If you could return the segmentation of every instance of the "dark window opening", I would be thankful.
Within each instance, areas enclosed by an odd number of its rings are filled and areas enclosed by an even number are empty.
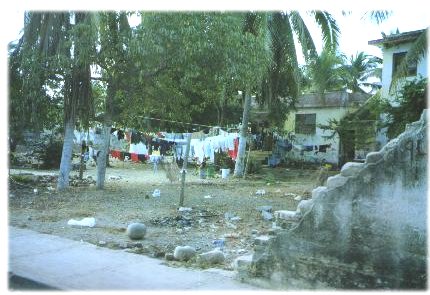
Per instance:
[[[394,53],[393,56],[393,67],[392,76],[394,76],[399,68],[404,59],[405,59],[407,52],[401,52],[397,53]],[[406,76],[416,76],[417,72],[417,64],[414,62],[409,62],[407,66],[407,71]]]
[[[315,134],[316,132],[316,114],[314,113],[312,114],[296,114],[295,117],[295,133],[302,134]]]

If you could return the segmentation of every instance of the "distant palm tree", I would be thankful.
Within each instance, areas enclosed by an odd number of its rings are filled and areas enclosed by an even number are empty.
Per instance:
[[[355,56],[351,55],[349,59],[347,58],[344,59],[345,64],[341,68],[342,79],[345,84],[347,89],[353,92],[360,92],[367,93],[362,87],[369,87],[372,89],[369,91],[374,91],[380,88],[379,84],[373,82],[369,82],[368,79],[372,77],[381,78],[382,70],[381,66],[382,64],[382,59],[376,56],[368,55],[363,52],[358,52]]]
[[[309,75],[311,79],[311,89],[320,95],[321,99],[324,99],[324,93],[328,91],[338,90],[342,88],[343,84],[342,77],[342,69],[344,60],[342,56],[337,54],[330,50],[324,49],[320,54],[310,61],[308,68]]]

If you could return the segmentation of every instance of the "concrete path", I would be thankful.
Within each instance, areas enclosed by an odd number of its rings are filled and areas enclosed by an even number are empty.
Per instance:
[[[256,287],[239,282],[234,279],[234,272],[230,272],[216,269],[208,270],[193,270],[181,268],[174,268],[161,264],[160,260],[119,250],[112,250],[87,243],[70,240],[51,235],[42,234],[29,230],[9,227],[9,271],[18,276],[25,278],[63,290],[198,290],[260,290]]]

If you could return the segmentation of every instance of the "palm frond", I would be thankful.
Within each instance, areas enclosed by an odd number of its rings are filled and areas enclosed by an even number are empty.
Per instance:
[[[407,76],[408,72],[408,66],[411,64],[415,64],[417,65],[420,60],[424,57],[427,51],[428,45],[427,38],[428,28],[422,32],[420,36],[415,41],[403,60],[400,64],[397,70],[394,74],[389,90],[390,92],[397,88],[397,84]]]
[[[363,19],[367,18],[377,23],[378,24],[380,24],[386,20],[391,16],[393,12],[388,10],[376,10],[374,11],[369,11],[364,14],[362,18]]]
[[[316,48],[311,35],[305,23],[300,15],[297,11],[293,11],[289,14],[292,26],[301,45],[303,54],[307,62],[310,58],[314,58],[317,54]]]
[[[340,30],[335,20],[330,13],[323,11],[312,11],[316,22],[320,27],[322,32],[322,36],[324,43],[324,47],[329,49],[333,51],[338,47],[339,36],[340,34]]]

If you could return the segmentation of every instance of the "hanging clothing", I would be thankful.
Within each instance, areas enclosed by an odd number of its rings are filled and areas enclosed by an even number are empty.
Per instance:
[[[138,155],[137,153],[131,153],[131,160],[134,162],[139,162]]]
[[[229,148],[228,152],[229,156],[234,160],[237,158],[239,142],[239,138],[235,138],[233,141],[233,146],[234,146],[233,150],[230,150]]]

